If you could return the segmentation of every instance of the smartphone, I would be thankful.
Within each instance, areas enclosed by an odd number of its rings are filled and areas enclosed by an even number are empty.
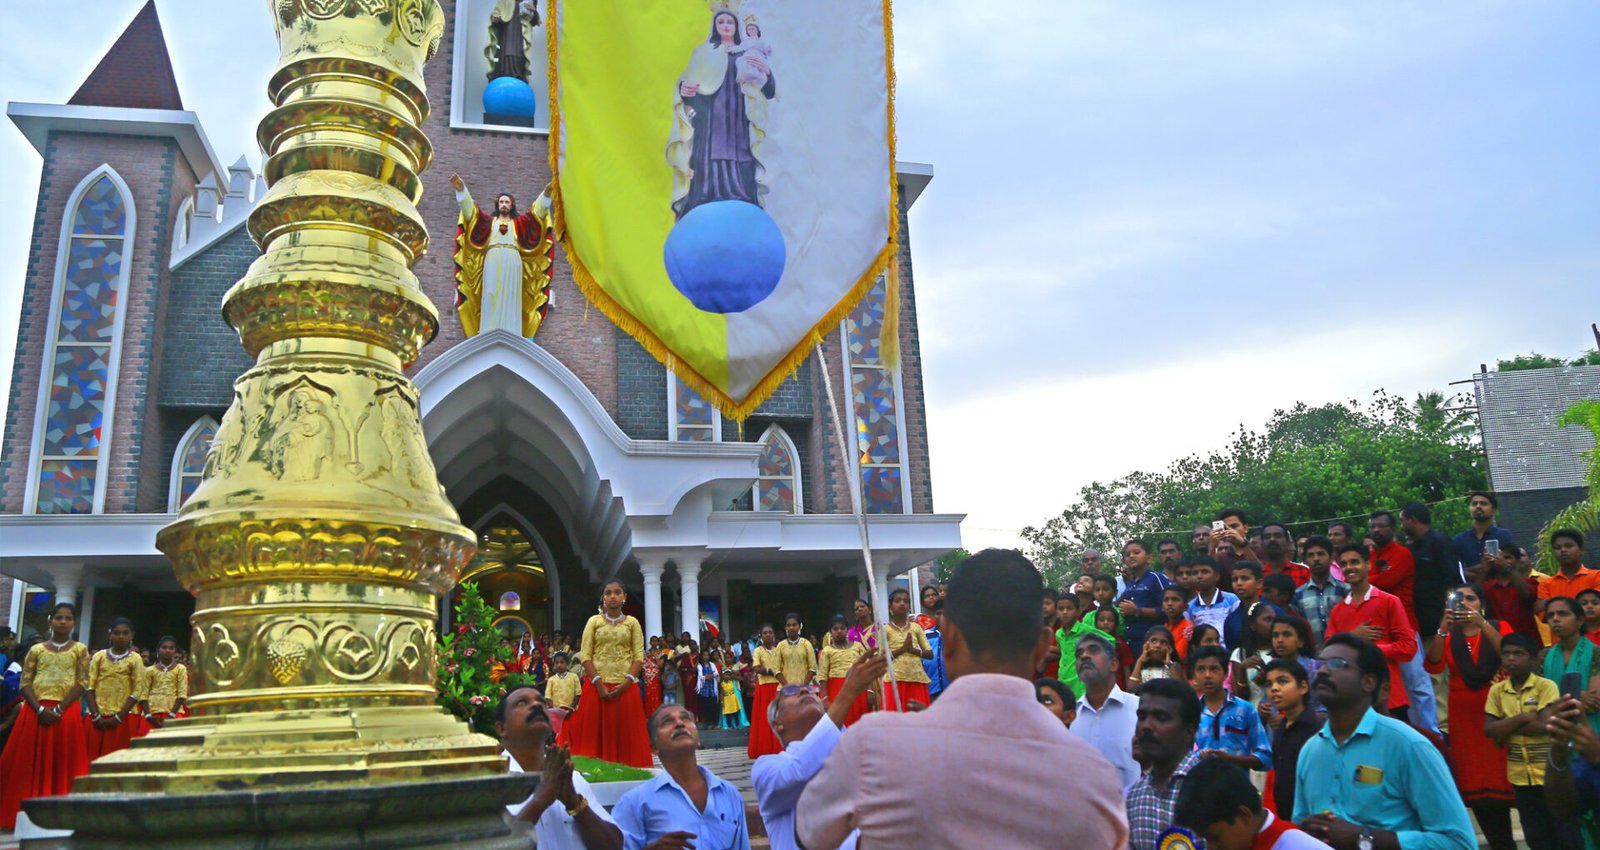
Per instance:
[[[1497,539],[1490,539],[1483,542],[1483,554],[1485,558],[1500,556],[1500,541]]]
[[[1223,530],[1225,527],[1225,522],[1221,520],[1217,520],[1212,522],[1212,531],[1214,532]]]
[[[1463,599],[1463,594],[1458,590],[1450,592],[1447,596],[1446,605],[1448,610],[1455,612],[1463,611],[1465,607]]]
[[[1560,681],[1560,692],[1563,697],[1580,698],[1583,684],[1582,673],[1578,671],[1571,671],[1563,674]]]

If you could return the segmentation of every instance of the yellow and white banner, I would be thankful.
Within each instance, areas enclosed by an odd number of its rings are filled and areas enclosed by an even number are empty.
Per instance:
[[[897,240],[892,98],[892,41],[888,0],[549,0],[551,144],[557,226],[580,287],[597,306],[725,414],[742,420],[805,359],[813,342],[834,329],[880,274],[889,275],[892,308]]]

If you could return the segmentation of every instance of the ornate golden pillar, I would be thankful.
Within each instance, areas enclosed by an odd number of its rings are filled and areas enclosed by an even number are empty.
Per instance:
[[[438,50],[444,21],[436,0],[274,0],[270,4],[282,55],[268,88],[274,107],[258,126],[270,189],[249,217],[250,232],[264,253],[224,298],[224,314],[257,364],[240,378],[206,462],[204,480],[157,542],[197,601],[193,624],[194,717],[170,723],[128,749],[97,760],[69,797],[29,805],[36,819],[78,828],[81,846],[96,846],[97,829],[125,847],[139,842],[107,818],[130,793],[163,792],[163,806],[217,808],[219,801],[262,792],[315,792],[298,803],[311,811],[357,787],[390,784],[401,813],[447,820],[526,796],[529,783],[508,776],[497,744],[434,705],[436,609],[474,553],[474,541],[440,487],[421,430],[416,387],[401,373],[437,331],[438,316],[410,270],[429,242],[416,206],[432,150],[420,127],[428,113],[422,64]],[[257,833],[289,828],[260,810]],[[455,800],[451,816],[433,810],[424,801]],[[325,826],[339,819],[321,811],[307,823]],[[169,820],[180,836],[187,820]],[[174,847],[171,832],[156,842]]]

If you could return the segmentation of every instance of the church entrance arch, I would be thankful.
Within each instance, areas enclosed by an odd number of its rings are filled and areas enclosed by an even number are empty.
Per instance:
[[[460,584],[475,583],[483,600],[496,611],[494,625],[508,636],[516,637],[528,632],[539,637],[560,627],[556,613],[560,608],[560,580],[548,547],[531,522],[511,506],[500,504],[488,511],[473,526],[478,538],[478,552],[465,570],[452,597],[452,610],[460,595]]]

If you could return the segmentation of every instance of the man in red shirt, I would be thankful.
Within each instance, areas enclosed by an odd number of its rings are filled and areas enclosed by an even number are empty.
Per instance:
[[[1291,555],[1295,551],[1287,527],[1280,522],[1270,521],[1263,524],[1260,528],[1263,551],[1263,569],[1267,575],[1284,574],[1289,576],[1297,589],[1311,579],[1309,567],[1292,560]]]
[[[1537,595],[1536,584],[1516,572],[1513,565],[1522,550],[1514,544],[1506,544],[1497,557],[1484,553],[1482,562],[1485,573],[1482,584],[1484,595],[1495,615],[1517,632],[1542,645],[1534,608]]]
[[[1438,735],[1437,711],[1432,680],[1425,670],[1422,644],[1419,638],[1419,619],[1416,612],[1414,594],[1416,571],[1412,551],[1395,540],[1396,519],[1392,512],[1381,510],[1370,514],[1368,532],[1375,545],[1370,558],[1370,584],[1398,597],[1413,633],[1413,641],[1417,647],[1415,657],[1403,661],[1399,668],[1401,677],[1390,685],[1393,690],[1398,690],[1397,684],[1402,682],[1409,698],[1408,720],[1420,730]]]
[[[1332,607],[1326,632],[1327,636],[1345,632],[1350,632],[1377,645],[1389,663],[1392,683],[1402,682],[1401,666],[1417,655],[1418,645],[1415,633],[1399,599],[1394,595],[1371,585],[1366,551],[1358,545],[1347,545],[1339,549],[1337,557],[1350,587],[1349,595],[1341,602]],[[1390,690],[1389,711],[1391,716],[1404,717],[1409,702],[1406,689],[1392,684]]]

